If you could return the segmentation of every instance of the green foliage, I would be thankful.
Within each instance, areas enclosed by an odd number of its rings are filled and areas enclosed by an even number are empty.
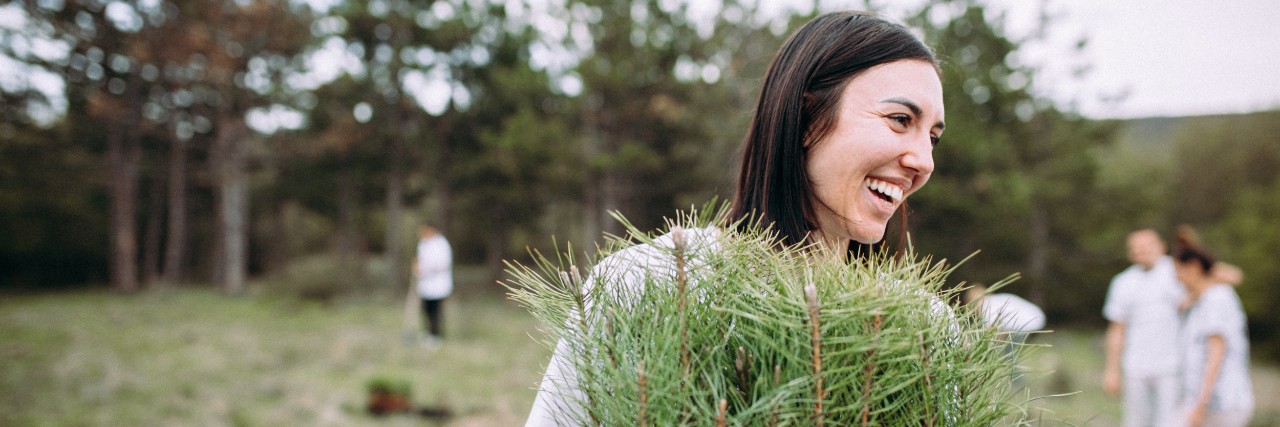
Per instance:
[[[353,260],[343,260],[328,252],[315,255],[299,257],[291,262],[281,271],[264,280],[264,290],[274,297],[326,304],[331,304],[345,300],[364,299],[374,294],[381,279],[388,274],[384,259],[372,257],[363,257]],[[397,284],[406,287],[410,285],[406,282]]]
[[[1176,164],[1169,177],[1173,182],[1174,196],[1172,205],[1175,212],[1171,216],[1177,223],[1206,224],[1214,223],[1239,212],[1232,210],[1231,197],[1247,197],[1242,193],[1224,194],[1224,189],[1239,190],[1269,187],[1280,173],[1280,145],[1274,143],[1274,137],[1280,130],[1280,112],[1268,112],[1259,114],[1193,118],[1182,122],[1172,148]]]
[[[368,392],[373,393],[383,393],[399,395],[407,398],[412,396],[412,385],[410,381],[402,378],[396,378],[385,376],[376,376],[366,381],[365,387]]]
[[[555,205],[572,199],[581,183],[582,161],[578,154],[576,137],[563,110],[567,101],[553,92],[546,72],[531,69],[525,56],[531,35],[523,32],[503,33],[489,44],[489,63],[470,66],[462,70],[468,87],[476,98],[467,111],[458,113],[460,119],[446,141],[452,161],[446,166],[450,183],[461,195],[454,209],[472,213],[455,219],[454,228],[459,234],[485,238],[456,240],[455,251],[463,259],[478,259],[479,252],[495,272],[500,268],[500,259],[534,243],[522,237],[535,232],[564,233],[567,221],[558,221],[547,227],[544,217]]]
[[[884,252],[848,263],[815,247],[782,247],[765,231],[686,230],[680,227],[705,227],[716,222],[687,216],[671,224],[672,234],[656,239],[626,223],[631,239],[613,238],[605,257],[584,280],[572,254],[535,258],[535,267],[512,264],[511,293],[559,338],[576,370],[588,418],[578,422],[608,425],[671,425],[683,423],[749,425],[847,425],[873,423],[879,425],[984,425],[1021,423],[1024,405],[1011,402],[1011,369],[1019,351],[1005,353],[1005,342],[967,308],[954,313],[944,302],[956,292],[940,290],[950,268],[910,254],[897,259]]]
[[[614,210],[623,211],[644,227],[656,227],[663,214],[724,193],[732,163],[727,161],[744,132],[746,115],[760,82],[739,80],[721,82],[721,78],[739,78],[742,66],[731,61],[767,61],[777,44],[758,24],[747,20],[700,23],[688,17],[688,3],[657,1],[572,0],[567,6],[575,12],[565,21],[566,26],[586,28],[592,37],[589,46],[574,46],[583,52],[579,63],[570,71],[582,80],[582,93],[573,99],[574,126],[583,155],[584,210],[590,226],[617,233],[601,213]],[[736,94],[735,83],[750,87],[752,97],[744,99]],[[745,5],[726,1],[723,8],[746,14]],[[745,47],[763,58],[740,57],[737,47]],[[598,230],[584,240],[597,241]]]
[[[1280,359],[1280,314],[1273,309],[1275,301],[1280,301],[1280,290],[1275,285],[1280,283],[1280,266],[1275,261],[1275,255],[1280,252],[1280,228],[1276,224],[1276,215],[1280,210],[1280,176],[1270,186],[1248,188],[1237,193],[1233,201],[1227,206],[1231,214],[1215,225],[1209,234],[1212,241],[1221,243],[1213,246],[1224,259],[1239,266],[1246,272],[1245,281],[1238,291],[1249,319],[1249,331],[1254,351],[1273,359]]]
[[[100,140],[91,134],[77,134],[77,127],[66,124],[50,129],[0,122],[0,127],[7,127],[8,135],[0,135],[0,266],[0,288],[34,288],[69,285],[101,281],[106,278],[107,204],[101,177],[100,154],[94,151]],[[78,141],[68,135],[85,137]]]
[[[1098,192],[1096,152],[1113,140],[1116,127],[1081,118],[1060,109],[1034,94],[1035,68],[1014,59],[1025,40],[1015,40],[1004,33],[1002,19],[980,2],[970,1],[929,1],[909,22],[925,30],[925,40],[935,48],[941,61],[948,127],[934,153],[937,168],[929,183],[911,199],[913,240],[921,252],[953,260],[982,250],[982,254],[957,269],[956,276],[968,281],[994,282],[1006,271],[1021,271],[1024,279],[1013,289],[1044,308],[1055,321],[1074,321],[1101,306],[1101,297],[1078,292],[1078,282],[1100,283],[1100,277],[1090,276],[1112,251],[1087,252],[1082,243],[1097,225],[1111,220],[1113,212],[1093,208]]]

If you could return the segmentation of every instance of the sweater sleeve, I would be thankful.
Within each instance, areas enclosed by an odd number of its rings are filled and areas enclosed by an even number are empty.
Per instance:
[[[570,350],[565,340],[561,339],[557,344],[540,384],[538,392],[529,417],[526,422],[526,427],[547,427],[573,425],[573,420],[581,419],[582,402],[586,397],[577,387],[577,372],[569,359]]]

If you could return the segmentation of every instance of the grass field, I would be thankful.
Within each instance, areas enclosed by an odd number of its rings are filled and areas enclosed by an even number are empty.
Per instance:
[[[417,404],[448,407],[453,415],[444,426],[500,426],[521,424],[532,403],[536,381],[549,353],[531,337],[539,333],[525,311],[502,299],[498,292],[460,294],[446,305],[446,343],[434,351],[405,343],[403,302],[381,303],[354,301],[323,304],[270,296],[233,298],[202,290],[176,290],[127,295],[93,292],[0,298],[0,425],[9,426],[374,426],[423,425],[423,421],[404,414],[379,418],[365,414],[366,384],[377,377],[410,383]]]
[[[1036,425],[1069,426],[1121,426],[1121,399],[1111,397],[1102,392],[1103,343],[1101,331],[1058,331],[1036,336],[1031,341],[1035,346],[1027,350],[1024,359],[1024,366],[1027,371],[1028,386],[1022,394],[1031,398],[1040,397],[1029,404],[1029,414]],[[1280,426],[1280,370],[1273,364],[1254,363],[1250,372],[1257,405],[1251,426]]]
[[[504,299],[495,285],[473,285],[484,289],[463,289],[446,305],[447,343],[432,351],[404,342],[403,303],[359,299],[317,303],[266,293],[248,297],[227,297],[212,291],[193,289],[164,290],[125,295],[87,291],[0,297],[0,425],[9,426],[363,426],[445,425],[450,426],[520,426],[532,403],[535,385],[549,353],[535,338],[541,335],[527,312]],[[1095,332],[1067,331],[1034,337],[1033,343],[1052,345],[1027,354],[1026,365],[1031,371],[1025,397],[1077,393],[1033,400],[1030,414],[1038,425],[1118,426],[1120,404],[1099,391],[1101,358],[1100,338]],[[366,384],[377,377],[409,383],[418,404],[448,407],[453,416],[444,421],[427,421],[408,415],[377,417],[365,414]],[[1259,406],[1254,426],[1280,425],[1280,369],[1258,364],[1252,369]]]

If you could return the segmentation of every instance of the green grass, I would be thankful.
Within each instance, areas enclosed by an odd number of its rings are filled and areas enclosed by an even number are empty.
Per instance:
[[[89,292],[1,298],[0,307],[0,426],[111,426],[226,425],[249,426],[307,425],[311,426],[422,425],[422,420],[405,415],[376,418],[365,414],[366,385],[378,377],[411,383],[415,403],[448,407],[454,415],[445,425],[513,425],[522,423],[532,403],[535,386],[550,351],[530,337],[539,335],[529,314],[501,298],[497,291],[460,293],[446,304],[446,343],[434,352],[404,341],[403,302],[347,301],[329,305],[268,296],[232,298],[201,290],[171,290],[128,295]]]
[[[123,295],[100,292],[82,292],[0,297],[0,425],[9,426],[284,426],[423,426],[423,420],[404,415],[377,418],[364,413],[367,384],[379,378],[410,383],[416,404],[448,406],[455,416],[437,426],[505,426],[522,424],[533,400],[535,387],[550,352],[534,339],[541,336],[529,313],[502,298],[495,285],[463,285],[446,307],[447,343],[435,352],[404,344],[403,303],[347,299],[321,305],[263,292],[251,297],[227,297],[208,290],[178,289]],[[1034,350],[1024,358],[1031,372],[1026,397],[1077,392],[1068,396],[1036,399],[1030,406],[1032,418],[1042,425],[1119,426],[1120,404],[1100,391],[1102,339],[1096,331],[1064,331],[1035,337],[1031,342],[1053,346]],[[1280,371],[1274,365],[1255,365],[1252,370],[1258,404],[1254,426],[1280,425]]]
[[[1037,335],[1029,341],[1033,346],[1024,354],[1023,363],[1028,380],[1022,396],[1036,399],[1029,405],[1031,418],[1037,425],[1058,426],[1090,426],[1105,427],[1122,425],[1122,407],[1120,399],[1108,396],[1101,389],[1104,353],[1101,331],[1069,330]],[[1250,370],[1257,406],[1250,426],[1280,426],[1280,370],[1275,365],[1255,362]]]

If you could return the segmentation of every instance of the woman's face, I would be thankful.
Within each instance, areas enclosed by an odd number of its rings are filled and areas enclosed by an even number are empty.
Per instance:
[[[934,144],[943,131],[943,95],[941,81],[933,64],[919,60],[899,60],[869,68],[847,83],[841,94],[834,127],[827,135],[816,141],[808,142],[806,170],[810,180],[819,238],[829,242],[853,240],[864,243],[873,243],[882,240],[889,219],[907,197],[925,184],[934,168],[932,153]]]
[[[1174,265],[1176,275],[1178,279],[1188,291],[1194,291],[1195,286],[1207,275],[1196,261],[1191,262],[1175,262]]]

